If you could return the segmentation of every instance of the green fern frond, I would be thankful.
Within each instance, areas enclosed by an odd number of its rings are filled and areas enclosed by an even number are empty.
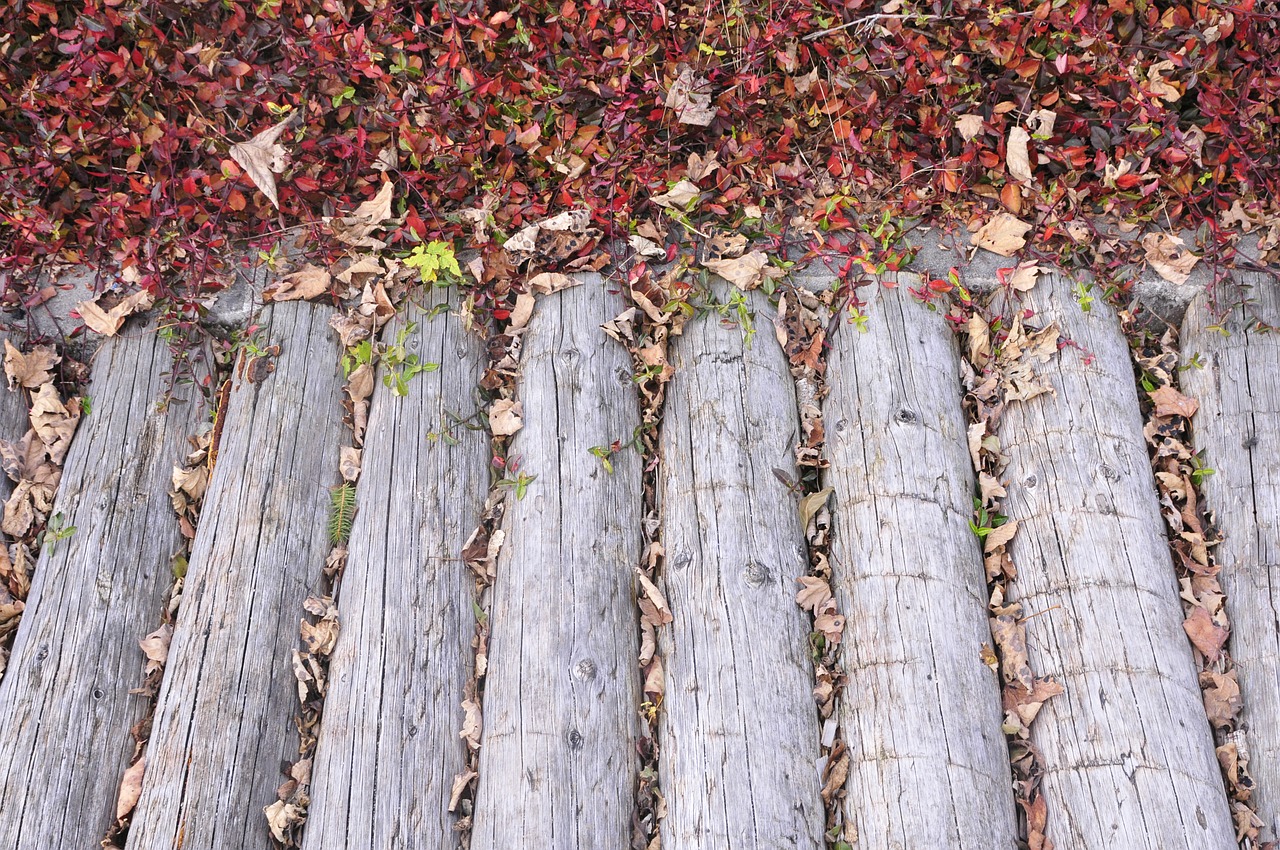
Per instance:
[[[328,525],[329,542],[333,545],[345,544],[349,538],[356,510],[356,490],[353,484],[346,483],[333,490],[331,496],[331,507]]]

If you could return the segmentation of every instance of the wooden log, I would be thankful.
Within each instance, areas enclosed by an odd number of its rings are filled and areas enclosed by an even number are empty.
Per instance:
[[[1182,372],[1183,391],[1200,402],[1192,421],[1195,449],[1205,453],[1205,464],[1216,471],[1202,480],[1203,495],[1225,538],[1215,551],[1232,623],[1230,650],[1237,666],[1242,702],[1241,716],[1255,787],[1254,800],[1273,835],[1280,830],[1280,627],[1276,613],[1280,608],[1280,589],[1275,581],[1280,572],[1280,336],[1255,329],[1257,320],[1280,325],[1280,294],[1269,275],[1245,274],[1240,278],[1253,305],[1233,309],[1221,324],[1231,333],[1227,337],[1211,326],[1220,324],[1205,296],[1193,303],[1184,322],[1181,348],[1186,369]],[[1233,287],[1225,287],[1219,298],[1239,296]]]
[[[96,847],[116,819],[116,788],[134,752],[130,729],[147,714],[148,699],[128,693],[142,682],[143,660],[137,641],[158,626],[173,577],[171,559],[181,548],[181,536],[168,493],[172,471],[185,453],[185,440],[207,417],[208,407],[192,384],[170,386],[171,351],[153,330],[131,329],[104,344],[95,358],[89,391],[93,404],[69,450],[54,508],[75,531],[67,539],[44,545],[15,644],[9,673],[0,684],[0,806],[0,845],[9,848]]]
[[[1234,833],[1180,609],[1176,582],[1142,434],[1143,424],[1127,345],[1112,310],[1098,301],[1087,314],[1073,301],[1071,279],[1053,274],[1044,276],[1024,301],[1044,322],[1057,321],[1068,344],[1041,370],[1057,392],[1009,405],[997,430],[1008,458],[1006,513],[1021,524],[1009,548],[1018,570],[1017,593],[1024,607],[1031,670],[1059,680],[1066,692],[1049,700],[1032,726],[1032,741],[1044,753],[1048,835],[1059,847],[1118,847],[1163,850],[1235,847]]]
[[[448,416],[470,417],[477,405],[475,391],[483,370],[483,342],[447,313],[428,320],[412,310],[419,327],[406,344],[409,351],[440,368],[413,378],[403,399],[381,389],[374,394],[364,450],[358,504],[339,601],[341,631],[331,660],[329,688],[313,771],[312,804],[302,846],[324,850],[403,846],[446,847],[457,840],[448,806],[453,778],[465,769],[465,745],[458,734],[463,687],[471,668],[473,576],[459,557],[481,511],[489,484],[489,439],[486,433],[455,424]],[[383,334],[393,341],[405,321],[398,318]],[[431,307],[447,301],[438,291],[431,298]]]
[[[784,355],[768,325],[772,312],[761,292],[749,297],[760,332],[747,347],[742,327],[725,325],[713,314],[690,322],[672,348],[673,376],[665,409],[659,494],[666,559],[664,586],[674,621],[660,632],[659,644],[667,669],[667,690],[660,723],[660,783],[669,813],[660,824],[664,849],[822,848],[823,812],[817,765],[820,738],[808,650],[810,623],[796,603],[797,578],[807,572],[807,552],[794,498],[771,470],[778,466],[795,474],[794,452],[800,435],[795,390]]]
[[[25,391],[20,388],[10,390],[4,380],[0,377],[0,439],[13,442],[20,440],[30,427]],[[13,492],[15,484],[8,476],[0,472],[0,507]],[[4,342],[6,338],[17,347],[21,341],[17,335],[0,333],[0,351],[5,351]]]
[[[268,848],[271,842],[262,808],[275,800],[283,763],[297,759],[297,685],[290,665],[306,596],[318,590],[329,545],[326,528],[331,488],[338,484],[338,450],[344,439],[338,342],[327,324],[331,309],[293,301],[268,308],[259,322],[270,344],[282,346],[274,371],[253,384],[246,374],[236,375],[225,414],[214,472],[205,499],[155,717],[142,793],[127,844],[129,850]]]
[[[519,395],[523,405],[523,429],[515,436],[508,455],[520,459],[519,474],[537,476],[522,499],[510,496],[504,519],[505,543],[499,556],[493,593],[483,736],[472,846],[478,848],[534,847],[591,849],[629,847],[638,758],[636,752],[640,682],[635,653],[639,631],[633,593],[635,569],[641,556],[641,486],[639,453],[628,450],[613,456],[611,475],[589,449],[629,440],[640,423],[628,352],[605,336],[599,326],[623,310],[622,299],[610,296],[598,275],[588,275],[586,284],[540,299],[526,334]]]
[[[831,560],[837,603],[847,618],[843,656],[848,682],[839,716],[851,757],[845,813],[865,847],[1013,848],[1016,831],[1008,752],[1002,732],[999,682],[980,659],[982,646],[991,642],[982,554],[970,526],[974,489],[955,337],[942,316],[914,300],[903,287],[917,282],[904,275],[897,289],[878,289],[870,298],[866,333],[844,325],[834,336],[828,362],[829,397],[823,407],[835,511]]]

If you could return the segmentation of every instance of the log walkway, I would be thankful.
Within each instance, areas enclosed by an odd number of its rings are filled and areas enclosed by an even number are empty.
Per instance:
[[[609,278],[584,274],[580,285],[539,297],[523,338],[517,390],[523,423],[498,470],[484,422],[485,341],[465,330],[453,297],[438,290],[383,329],[388,342],[415,320],[406,349],[440,368],[414,377],[402,398],[375,382],[346,561],[336,601],[340,630],[331,659],[301,843],[307,850],[457,847],[460,820],[473,848],[631,849],[641,770],[656,770],[661,847],[671,850],[824,850],[839,838],[858,850],[1016,848],[1020,829],[991,630],[983,547],[971,527],[975,492],[962,353],[948,322],[909,295],[914,276],[869,294],[865,332],[844,322],[827,339],[824,486],[831,487],[831,588],[845,625],[839,658],[846,681],[831,722],[821,722],[814,698],[812,618],[796,603],[810,561],[795,492],[798,396],[763,292],[747,296],[759,334],[702,312],[670,341],[671,379],[659,429],[660,462],[648,471],[632,442],[642,420],[631,355],[600,329],[627,306]],[[1002,509],[1019,527],[1010,544],[1031,669],[1060,683],[1019,746],[1038,753],[1049,837],[1059,849],[1229,850],[1238,846],[1188,638],[1144,439],[1138,384],[1116,315],[1099,301],[1084,313],[1064,277],[1049,274],[1010,308],[1060,326],[1066,345],[1035,370],[1054,391],[1008,406],[993,424],[1007,492]],[[235,372],[215,429],[220,436],[152,721],[126,850],[266,850],[274,846],[265,815],[299,750],[294,655],[306,598],[324,590],[331,498],[350,433],[343,423],[341,351],[324,305],[273,304],[255,320],[270,363]],[[42,552],[0,689],[0,848],[94,847],[116,821],[117,790],[135,750],[131,729],[148,715],[138,640],[160,625],[182,536],[167,495],[173,470],[212,411],[181,385],[167,406],[169,353],[152,329],[136,319],[98,352],[89,389],[94,405],[74,438],[55,503],[76,532]],[[1185,391],[1200,402],[1193,433],[1211,468],[1202,491],[1226,538],[1219,550],[1259,811],[1273,831],[1280,798],[1280,632],[1275,574],[1280,568],[1280,344],[1248,319],[1280,320],[1275,281],[1256,278],[1253,313],[1229,315],[1224,337],[1208,304],[1192,304],[1182,331]],[[665,692],[656,702],[637,662],[643,635],[636,601],[650,481],[665,562],[648,594],[671,611],[656,638]],[[478,584],[461,555],[493,492],[506,494],[489,580]],[[644,766],[641,712],[658,714],[657,768]],[[0,438],[15,440],[26,426],[12,399],[0,406]],[[827,782],[825,746],[847,753],[847,771]],[[488,635],[477,670],[477,616]]]

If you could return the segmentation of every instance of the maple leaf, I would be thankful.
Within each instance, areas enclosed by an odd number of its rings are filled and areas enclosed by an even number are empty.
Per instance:
[[[283,172],[287,166],[288,155],[284,147],[277,142],[280,136],[302,118],[301,113],[294,113],[272,127],[261,132],[248,141],[232,145],[228,154],[245,172],[254,184],[277,210],[279,205],[275,175]]]

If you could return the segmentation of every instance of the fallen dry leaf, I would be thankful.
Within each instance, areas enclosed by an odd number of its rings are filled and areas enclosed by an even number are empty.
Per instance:
[[[1033,289],[1040,275],[1047,270],[1033,263],[1021,263],[1014,270],[1008,279],[1009,286],[1016,291],[1025,292]]]
[[[1160,416],[1176,415],[1190,418],[1198,409],[1198,402],[1194,399],[1184,395],[1172,386],[1166,385],[1148,393],[1155,404],[1155,415]]]
[[[1033,179],[1029,157],[1029,147],[1030,135],[1025,129],[1019,126],[1010,128],[1006,149],[1006,167],[1009,174],[1021,183],[1031,183]]]
[[[708,126],[717,114],[717,109],[712,103],[710,84],[705,78],[696,77],[691,67],[683,66],[668,93],[665,102],[666,107],[675,111],[679,123],[697,126]]]
[[[4,342],[5,346],[4,368],[7,376],[10,390],[16,390],[19,386],[33,389],[52,380],[51,369],[62,359],[51,346],[34,346],[31,352],[25,354],[18,349],[6,338]]]
[[[339,470],[344,480],[348,482],[354,482],[359,478],[361,470],[361,450],[353,447],[343,446],[340,450]]]
[[[166,624],[139,640],[139,646],[146,658],[145,673],[149,674],[164,667],[167,661],[167,657],[172,637],[172,627]]]
[[[974,114],[966,114],[957,119],[956,124],[956,128],[965,142],[971,141],[982,131],[984,124],[984,120],[980,115]]]
[[[584,233],[590,225],[590,211],[586,209],[576,209],[563,212],[551,217],[525,226],[503,244],[504,250],[510,254],[521,255],[534,254],[537,249],[537,238],[542,231],[555,232]]]
[[[77,303],[77,310],[88,328],[109,337],[117,333],[127,317],[140,310],[148,309],[154,302],[154,297],[144,289],[125,298],[109,310],[103,310],[97,299]]]
[[[758,287],[764,279],[769,263],[767,256],[762,251],[753,251],[740,257],[706,261],[702,264],[710,271],[718,275],[739,289],[746,291]]]
[[[666,192],[653,196],[651,200],[656,204],[662,207],[683,211],[688,209],[690,203],[700,195],[701,191],[697,185],[686,179],[681,179]]]
[[[639,256],[651,258],[661,258],[666,256],[666,250],[655,242],[640,235],[633,235],[628,240],[630,245],[636,252]]]
[[[528,284],[530,289],[543,294],[550,294],[563,289],[583,284],[584,279],[580,277],[575,278],[562,273],[544,272],[536,275],[529,279]]]
[[[288,153],[278,140],[285,130],[301,117],[301,113],[294,113],[274,126],[261,132],[248,141],[232,145],[229,151],[230,156],[246,173],[254,184],[275,207],[279,209],[278,195],[275,175],[284,172],[287,163]]]
[[[264,288],[263,293],[264,302],[275,301],[308,300],[328,292],[332,277],[327,270],[309,263],[302,268],[284,276],[278,281]]]
[[[523,426],[522,415],[522,402],[507,400],[498,400],[490,407],[489,418],[491,431],[494,436],[510,436],[519,431]]]
[[[145,755],[140,758],[124,772],[119,789],[116,810],[116,816],[117,820],[123,819],[132,812],[140,797],[146,764],[146,759]]]
[[[999,213],[973,234],[971,240],[974,245],[1002,256],[1011,257],[1026,244],[1026,235],[1031,229],[1031,225],[1007,213]]]
[[[1184,284],[1200,258],[1183,249],[1183,240],[1170,234],[1148,233],[1141,240],[1149,265],[1165,280],[1178,285]]]
[[[74,399],[69,403],[63,403],[52,383],[43,385],[34,396],[30,413],[31,424],[38,437],[46,446],[50,460],[56,464],[61,464],[69,447],[80,417],[81,407],[78,399]]]
[[[825,579],[815,576],[801,576],[796,580],[801,586],[801,590],[797,593],[796,602],[801,608],[807,611],[815,611],[822,607],[828,600],[832,599],[832,594],[829,584]]]
[[[807,529],[811,520],[826,503],[830,496],[835,490],[831,487],[826,487],[819,491],[807,495],[800,500],[799,509],[802,529]]]
[[[1216,659],[1228,637],[1228,631],[1214,623],[1209,612],[1201,607],[1194,607],[1184,622],[1184,629],[1195,647],[1210,660]]]

